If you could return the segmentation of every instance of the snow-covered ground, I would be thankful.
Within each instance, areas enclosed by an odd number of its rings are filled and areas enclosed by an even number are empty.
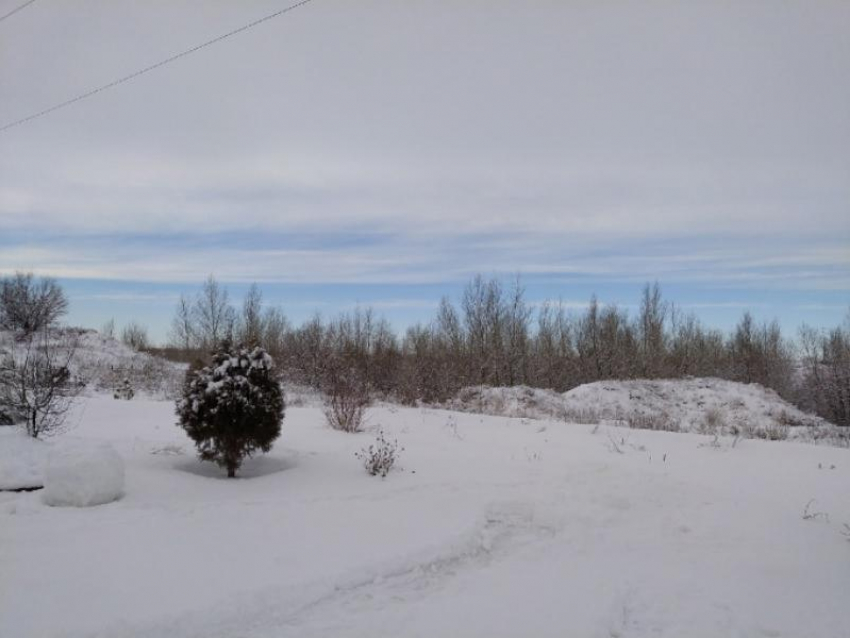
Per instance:
[[[0,636],[12,638],[63,636],[210,638],[308,636],[701,636],[846,636],[850,627],[850,540],[842,534],[850,520],[850,451],[833,447],[752,440],[713,439],[709,436],[487,416],[426,409],[380,408],[370,412],[370,431],[355,435],[328,430],[318,407],[289,407],[281,438],[270,454],[246,462],[239,479],[226,480],[218,467],[196,461],[190,441],[176,428],[172,402],[95,396],[84,399],[72,417],[76,427],[43,447],[110,443],[126,465],[124,495],[120,501],[88,508],[46,506],[41,492],[0,492]],[[384,480],[368,476],[353,454],[371,443],[378,427],[405,448],[397,470]]]

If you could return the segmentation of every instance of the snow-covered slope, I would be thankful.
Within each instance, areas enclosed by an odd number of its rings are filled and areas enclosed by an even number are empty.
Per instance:
[[[778,396],[774,391],[757,384],[745,384],[714,378],[690,378],[673,380],[657,380],[605,381],[582,385],[564,394],[565,409],[569,412],[575,410],[589,410],[597,412],[600,419],[629,421],[642,416],[647,421],[669,422],[672,428],[685,431],[707,431],[722,427],[724,433],[734,429],[760,431],[782,426],[799,427],[815,427],[825,425],[824,419],[804,413]]]
[[[757,384],[745,384],[714,378],[689,378],[670,380],[601,381],[580,386],[563,394],[521,386],[508,388],[466,387],[448,407],[458,410],[511,417],[560,419],[572,423],[608,423],[628,426],[632,428],[734,435],[747,438],[816,440],[844,446],[850,444],[849,432],[835,427],[818,417],[804,413],[780,397],[773,391]]]
[[[73,378],[95,390],[113,390],[127,378],[135,390],[159,397],[173,398],[180,384],[185,367],[145,353],[138,352],[118,340],[104,336],[94,330],[63,328],[53,333],[57,341],[74,340],[76,350],[70,366]],[[5,351],[19,351],[23,346],[11,333],[0,331],[0,354]]]
[[[464,414],[439,410],[384,407],[369,412],[370,431],[353,435],[328,429],[319,408],[288,408],[282,437],[269,454],[247,461],[238,479],[228,481],[218,467],[196,461],[191,441],[174,424],[173,402],[144,399],[116,401],[109,397],[86,397],[72,416],[80,425],[47,445],[111,443],[126,463],[125,496],[120,501],[86,509],[47,507],[40,493],[0,493],[0,637],[229,638],[396,636],[655,638],[754,636],[833,638],[847,635],[850,545],[844,524],[850,522],[850,450],[819,446],[721,438],[718,446],[707,436]],[[373,442],[378,427],[404,447],[399,469],[384,480],[368,476],[353,454]]]

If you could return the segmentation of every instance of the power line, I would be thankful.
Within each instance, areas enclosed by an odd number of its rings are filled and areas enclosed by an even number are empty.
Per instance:
[[[28,0],[28,1],[17,7],[12,10],[6,14],[0,17],[0,22],[1,22],[31,4],[37,0]]]
[[[224,34],[207,41],[134,72],[64,101],[43,110],[4,125],[0,129],[1,133],[11,128],[41,117],[124,83],[200,50],[287,13],[309,3],[314,0],[300,0],[300,1]]]

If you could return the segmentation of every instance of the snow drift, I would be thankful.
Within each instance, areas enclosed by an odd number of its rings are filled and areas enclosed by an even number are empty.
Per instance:
[[[511,387],[474,386],[462,389],[447,407],[461,411],[520,418],[555,419],[571,423],[598,423],[603,422],[635,428],[741,436],[746,438],[820,440],[847,446],[847,433],[817,416],[806,414],[783,399],[773,391],[758,384],[745,384],[714,378],[688,378],[668,380],[601,381],[582,385],[562,394],[523,386]]]
[[[50,446],[44,442],[30,437],[18,427],[5,426],[0,428],[0,490],[13,490],[37,488],[43,486],[44,467]]]

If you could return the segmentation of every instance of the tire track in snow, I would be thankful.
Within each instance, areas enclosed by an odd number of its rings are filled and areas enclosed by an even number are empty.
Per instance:
[[[493,502],[472,531],[431,551],[405,557],[364,573],[352,575],[334,586],[327,582],[262,590],[230,600],[224,609],[217,608],[207,612],[194,612],[142,626],[113,626],[87,636],[117,638],[123,636],[141,638],[168,635],[174,638],[259,638],[289,636],[359,635],[357,624],[352,622],[352,616],[377,610],[421,598],[437,590],[448,580],[461,573],[483,568],[530,544],[544,542],[554,537],[563,526],[557,521],[540,517],[551,508],[524,501]],[[369,628],[361,627],[364,636],[374,632],[374,616]]]

